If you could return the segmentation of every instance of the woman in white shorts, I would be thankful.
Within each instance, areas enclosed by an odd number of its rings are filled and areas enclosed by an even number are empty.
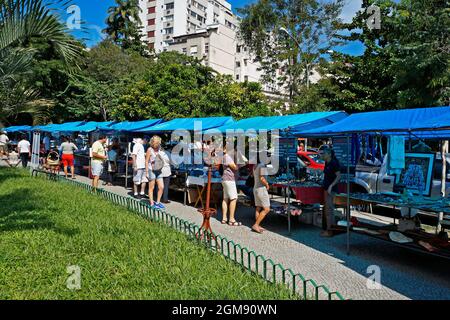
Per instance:
[[[266,171],[267,169],[264,164],[260,163],[255,167],[253,172],[254,176],[254,187],[253,191],[254,193],[256,210],[255,215],[255,223],[252,227],[252,230],[258,233],[262,233],[265,229],[259,226],[265,217],[270,211],[270,199],[268,191],[269,189],[269,185],[267,181]]]
[[[150,147],[147,149],[145,165],[146,165],[146,174],[148,178],[149,184],[149,195],[150,205],[155,208],[159,209],[163,209],[165,208],[161,201],[162,193],[163,195],[164,185],[162,171],[164,165],[164,161],[163,159],[165,154],[161,147],[161,138],[158,136],[153,136],[150,141]],[[156,202],[154,201],[153,196],[155,185],[156,182],[158,189]]]
[[[222,224],[228,223],[228,225],[233,226],[241,226],[243,223],[236,221],[235,216],[236,207],[238,195],[237,190],[236,183],[237,171],[238,167],[237,166],[231,157],[227,152],[226,148],[224,147],[223,163],[222,164],[223,168],[222,181],[223,194],[222,209]],[[229,210],[229,218],[227,221],[228,208]]]

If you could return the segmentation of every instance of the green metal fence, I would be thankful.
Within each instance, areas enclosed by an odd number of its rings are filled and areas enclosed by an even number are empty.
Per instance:
[[[90,185],[76,181],[67,179],[61,176],[46,174],[47,178],[52,180],[59,181],[82,188],[90,193],[95,194],[108,200],[116,204],[120,205],[150,221],[163,223],[185,234],[190,238],[195,240],[209,249],[222,255],[247,270],[262,277],[267,281],[273,283],[281,283],[289,288],[295,294],[300,296],[305,300],[309,299],[320,300],[324,299],[333,300],[345,300],[343,296],[338,292],[329,290],[327,286],[317,284],[313,279],[306,279],[301,273],[295,273],[290,269],[284,268],[282,264],[276,263],[269,259],[220,235],[212,236],[208,234],[203,234],[199,226],[195,224],[175,216],[165,211],[153,208],[148,204],[127,196],[123,196],[101,189],[95,189]],[[41,172],[35,171],[32,174],[37,176]],[[204,236],[200,238],[195,235],[200,234]]]

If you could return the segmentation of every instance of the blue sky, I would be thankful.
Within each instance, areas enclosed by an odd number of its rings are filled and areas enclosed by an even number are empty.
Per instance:
[[[84,27],[85,31],[74,30],[74,34],[76,37],[85,39],[85,42],[88,47],[94,46],[97,42],[101,41],[102,37],[101,31],[105,26],[105,21],[107,14],[107,9],[114,4],[114,0],[72,0],[72,4],[77,5],[80,9],[81,19],[84,23]],[[342,19],[345,21],[349,21],[360,7],[362,0],[347,0],[342,13]],[[363,50],[362,44],[358,43],[350,43],[350,44],[334,49],[336,50],[356,55],[362,54]],[[254,0],[228,0],[231,4],[233,9],[245,6],[246,4],[256,1]]]

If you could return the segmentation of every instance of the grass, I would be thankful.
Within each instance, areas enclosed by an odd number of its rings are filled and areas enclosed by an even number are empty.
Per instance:
[[[122,208],[75,187],[38,178],[31,178],[28,172],[17,169],[0,168],[0,299],[289,299],[294,298],[288,289],[268,283],[257,276],[243,270],[221,256],[207,250],[177,231],[158,223],[151,223]],[[65,286],[69,275],[66,270],[71,264],[81,267],[81,290],[70,290]]]

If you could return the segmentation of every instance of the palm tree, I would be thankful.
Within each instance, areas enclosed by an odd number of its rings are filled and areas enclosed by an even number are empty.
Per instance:
[[[141,51],[142,45],[140,31],[142,23],[139,16],[141,10],[138,3],[138,0],[116,0],[116,6],[111,6],[108,10],[108,16],[106,20],[107,27],[103,30],[115,43],[121,45],[123,49],[133,48],[138,50],[136,51]]]
[[[70,72],[78,67],[77,62],[81,54],[79,43],[69,35],[66,26],[59,21],[57,16],[53,14],[49,2],[42,0],[0,0],[0,122],[8,123],[7,119],[22,113],[29,113],[34,116],[34,122],[42,121],[43,112],[52,102],[39,98],[39,93],[30,85],[23,81],[33,64],[33,58],[36,51],[26,43],[32,39],[39,38],[51,43],[64,62]],[[53,4],[63,4],[61,0],[53,0]]]

